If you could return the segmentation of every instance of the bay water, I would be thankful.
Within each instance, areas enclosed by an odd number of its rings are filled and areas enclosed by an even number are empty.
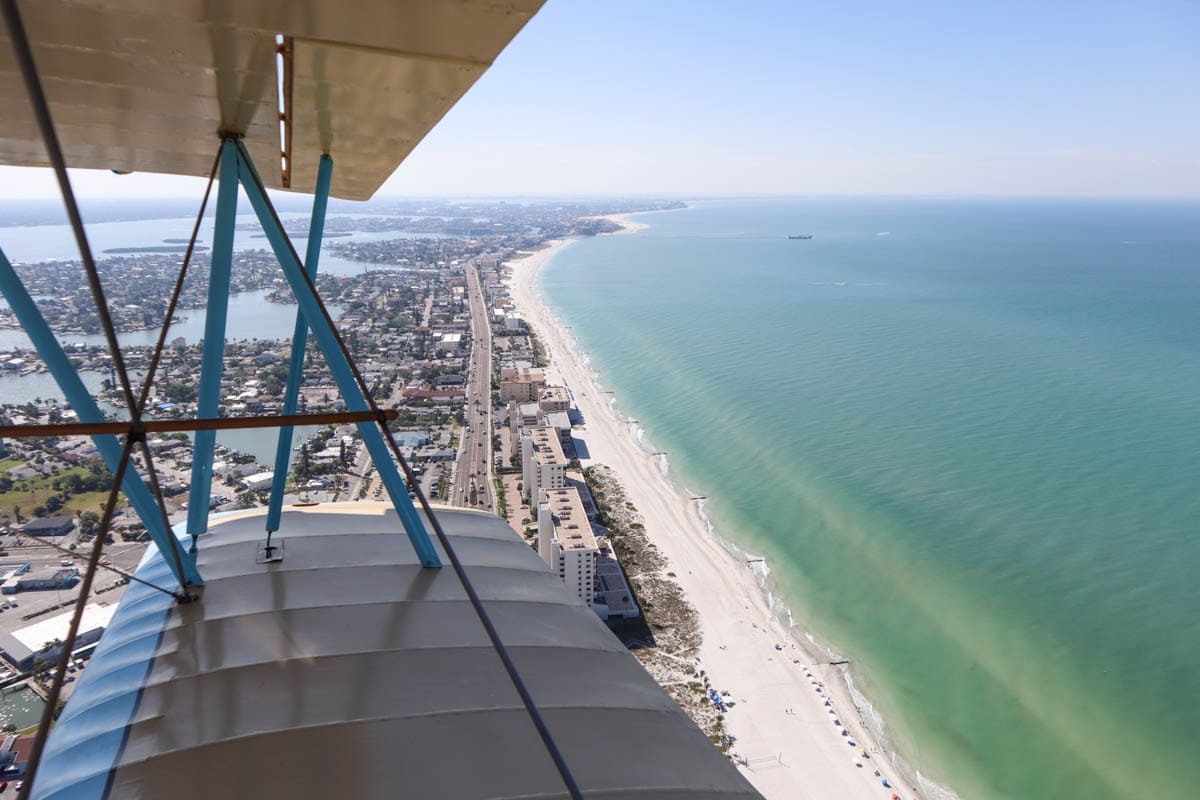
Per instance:
[[[567,325],[623,412],[639,420],[654,448],[668,450],[675,481],[711,498],[707,509],[721,535],[769,559],[773,588],[803,629],[851,660],[853,678],[886,722],[888,736],[921,774],[969,798],[1135,798],[1200,796],[1200,323],[1200,204],[1183,202],[783,199],[700,202],[683,210],[635,216],[650,227],[634,234],[583,239],[557,254],[538,279],[545,300]]]
[[[232,339],[291,339],[298,306],[267,302],[268,289],[231,294],[227,311],[227,338]],[[96,258],[103,259],[105,249],[136,246],[158,247],[167,239],[186,241],[190,237],[195,218],[172,217],[157,219],[92,223],[86,228]],[[14,264],[54,260],[78,260],[78,252],[69,225],[0,226],[0,246]],[[42,398],[63,398],[50,374],[44,373],[27,375],[0,375],[0,403],[26,403]],[[248,429],[220,432],[217,441],[254,457],[268,467],[274,461],[277,431],[269,429]],[[320,271],[331,274],[352,275],[376,267],[340,257],[327,250],[333,243],[411,238],[413,234],[390,232],[356,232],[349,236],[327,239],[321,256]],[[181,338],[194,345],[204,338],[205,308],[181,310],[171,329],[170,339]],[[159,329],[124,331],[118,337],[123,346],[152,346],[158,341]],[[270,247],[257,231],[240,230],[235,233],[234,252]],[[0,330],[0,350],[33,347],[23,330],[13,328]],[[63,335],[58,338],[65,346],[80,344],[105,346],[104,335]],[[97,393],[106,375],[87,371],[80,375],[86,385]],[[311,426],[297,427],[294,440],[297,446],[319,429]],[[199,242],[210,243],[213,222],[209,218],[202,227]],[[283,220],[307,219],[306,213],[282,212]],[[255,222],[254,214],[239,214],[238,224]],[[341,315],[341,306],[328,306],[335,321]],[[363,217],[369,214],[331,214],[329,220],[340,216]],[[302,251],[305,237],[292,237]]]

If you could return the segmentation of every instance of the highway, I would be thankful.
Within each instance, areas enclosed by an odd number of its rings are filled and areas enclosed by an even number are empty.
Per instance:
[[[492,474],[493,470],[491,378],[492,374],[492,338],[489,319],[478,271],[473,262],[468,262],[466,267],[468,299],[471,315],[471,333],[472,339],[468,371],[467,402],[463,427],[460,431],[461,440],[455,467],[451,501],[453,505],[494,511]]]

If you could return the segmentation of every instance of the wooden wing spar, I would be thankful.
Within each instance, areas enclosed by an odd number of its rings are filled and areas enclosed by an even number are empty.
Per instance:
[[[542,0],[77,0],[39,0],[19,3],[67,163],[72,167],[199,176],[209,175],[218,132],[240,134],[267,187],[312,192],[320,155],[329,153],[337,164],[330,195],[353,200],[369,199],[422,139],[477,80],[541,6]],[[50,166],[8,39],[0,27],[0,100],[6,112],[0,139],[0,165]]]

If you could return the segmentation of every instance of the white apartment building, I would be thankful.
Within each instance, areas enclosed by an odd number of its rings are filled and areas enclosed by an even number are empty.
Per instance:
[[[596,566],[598,547],[577,489],[571,488],[545,490],[540,493],[537,508],[539,554],[564,582],[566,586],[590,607],[594,605]]]
[[[557,429],[546,426],[525,427],[522,431],[522,455],[523,489],[527,498],[534,499],[539,498],[539,491],[561,489],[566,486],[566,471],[568,462],[563,453]]]

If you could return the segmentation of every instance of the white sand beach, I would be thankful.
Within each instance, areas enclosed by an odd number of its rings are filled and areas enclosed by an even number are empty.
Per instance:
[[[534,280],[539,268],[571,241],[557,241],[523,259],[510,261],[510,293],[522,316],[530,322],[550,353],[549,381],[567,384],[587,424],[574,432],[587,443],[588,463],[605,464],[614,470],[645,520],[648,535],[669,561],[686,596],[699,612],[703,637],[699,663],[716,689],[729,691],[736,704],[725,717],[726,729],[737,739],[732,751],[747,761],[740,769],[765,797],[775,799],[822,798],[888,800],[894,794],[906,800],[919,796],[873,740],[859,716],[839,667],[818,664],[774,615],[748,564],[720,543],[709,531],[694,502],[689,500],[661,473],[658,460],[634,441],[634,424],[619,417],[567,335],[539,298]],[[629,227],[629,221],[616,216],[611,218]]]
[[[603,235],[622,235],[634,233],[649,227],[648,224],[631,219],[629,214],[614,214],[597,217],[601,219],[606,219],[622,226],[623,227],[619,230],[609,234],[600,234]]]

